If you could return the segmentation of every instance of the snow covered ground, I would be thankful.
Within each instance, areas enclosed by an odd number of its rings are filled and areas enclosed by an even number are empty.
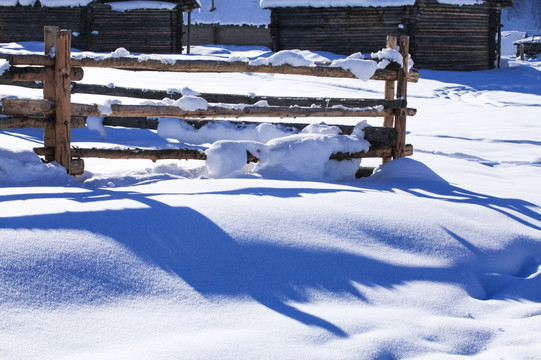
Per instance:
[[[0,359],[410,359],[541,359],[541,60],[521,62],[507,56],[500,70],[473,72],[421,71],[421,81],[409,86],[408,105],[418,109],[418,115],[408,119],[408,143],[414,144],[414,156],[385,164],[370,178],[335,181],[323,177],[298,179],[294,173],[280,171],[236,173],[225,178],[209,178],[205,163],[193,161],[86,160],[86,174],[73,180],[59,166],[42,164],[30,149],[42,143],[42,130],[2,130],[0,139]],[[85,69],[85,82],[156,89],[189,88],[196,91],[267,95],[383,97],[382,82],[258,74],[171,74]],[[162,138],[154,131],[101,127],[96,126],[72,131],[75,146],[174,148],[182,145],[179,139]],[[264,48],[202,47],[193,50],[214,57],[253,57],[267,53]],[[0,85],[0,96],[41,97],[40,91]],[[74,102],[106,102],[104,97],[75,95]],[[375,126],[382,120],[368,120]],[[329,124],[343,119],[327,119]]]

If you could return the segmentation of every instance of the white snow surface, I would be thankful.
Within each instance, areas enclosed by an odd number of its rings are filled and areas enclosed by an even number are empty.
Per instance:
[[[223,0],[215,1],[216,9],[211,12],[211,0],[200,0],[201,7],[192,11],[191,19],[193,24],[208,24],[237,25],[268,26],[270,23],[270,10],[260,8],[258,0]],[[187,15],[185,19],[187,24]]]
[[[111,6],[112,10],[121,12],[140,9],[160,9],[171,10],[176,8],[177,4],[171,2],[159,1],[122,1],[116,2],[105,3],[110,6]]]
[[[103,139],[101,118],[90,119],[90,128],[72,130],[73,145],[81,147],[162,149],[188,147],[216,152],[216,172],[229,173],[225,178],[211,178],[213,166],[200,161],[161,161],[85,159],[85,174],[74,179],[55,163],[43,164],[31,149],[43,145],[42,129],[0,130],[0,359],[534,359],[541,358],[541,130],[541,61],[517,61],[512,53],[504,58],[502,69],[473,72],[420,71],[419,83],[408,83],[408,106],[419,110],[407,123],[407,142],[414,145],[414,155],[379,166],[371,177],[358,180],[346,175],[360,164],[322,161],[337,143],[346,146],[335,128],[322,124],[320,119],[302,119],[314,125],[301,134],[270,125],[248,126],[242,131],[225,122],[197,133],[176,120],[161,119],[158,131],[108,127]],[[265,74],[172,73],[85,68],[84,83],[167,90],[187,88],[185,97],[205,92],[316,97],[383,97],[384,82]],[[194,47],[194,58],[252,58],[268,53],[268,48]],[[149,101],[74,93],[74,103],[142,103]],[[0,97],[42,98],[42,90],[0,85]],[[43,44],[0,44],[1,52],[43,53]],[[260,151],[261,163],[246,166],[242,151]],[[357,119],[324,119],[329,123],[357,124]],[[360,132],[345,141],[357,148]],[[378,166],[379,161],[363,160],[363,166]],[[381,119],[368,119],[368,125],[381,126]]]

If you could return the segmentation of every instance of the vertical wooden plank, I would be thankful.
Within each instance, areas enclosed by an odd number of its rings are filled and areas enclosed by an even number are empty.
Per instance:
[[[180,54],[181,52],[182,54],[183,35],[184,37],[183,28],[183,16],[184,12],[181,6],[178,6],[177,9],[176,30],[175,29],[176,39],[176,45],[175,52]]]
[[[191,42],[190,44],[191,38],[190,40],[191,32],[191,10],[189,10],[187,14],[187,19],[188,23],[187,30],[186,49],[187,49],[186,54],[190,54],[190,50]]]
[[[395,81],[387,80],[386,79],[385,84],[384,98],[390,100],[395,99]],[[387,40],[386,47],[392,49],[396,50],[397,46],[397,37],[393,35],[388,35]],[[388,127],[394,127],[394,115],[389,115],[384,117],[384,121],[383,126]],[[390,161],[392,157],[383,157],[382,162],[384,164]]]
[[[399,99],[407,100],[407,75],[409,68],[408,64],[409,50],[409,36],[402,35],[404,36],[400,36],[399,42],[400,52],[403,58],[403,67],[399,70],[397,83],[396,96]],[[396,159],[404,156],[405,150],[406,124],[406,108],[397,109],[397,115],[395,121],[395,128],[397,131],[397,141],[393,157]]]
[[[70,173],[70,165],[71,161],[70,148],[70,129],[71,105],[70,82],[70,68],[71,46],[71,32],[67,30],[61,30],[58,35],[56,45],[55,80],[55,112],[56,116],[55,127],[56,134],[55,155],[55,160],[60,164],[66,168],[68,173]]]
[[[497,21],[498,31],[497,52],[497,68],[500,69],[501,67],[501,57],[502,37],[502,32],[501,30],[503,26],[501,22],[502,22],[501,11],[499,8],[497,11]]]
[[[56,45],[56,40],[59,32],[59,28],[55,26],[44,26],[44,54],[49,55],[51,51]],[[44,147],[53,147],[56,145],[55,134],[55,128],[54,124],[50,124],[45,127],[44,132]],[[43,93],[44,99],[54,101],[55,97],[55,88],[54,81],[43,81]],[[45,160],[49,162],[54,160],[54,155],[49,155],[45,156]],[[45,113],[45,117],[54,118],[54,112]]]

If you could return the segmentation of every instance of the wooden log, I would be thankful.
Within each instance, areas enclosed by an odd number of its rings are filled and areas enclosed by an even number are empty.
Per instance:
[[[285,118],[308,117],[377,117],[391,114],[395,110],[389,109],[385,109],[381,111],[373,108],[361,109],[339,108],[318,108],[296,107],[274,107],[244,106],[235,108],[222,106],[209,106],[207,110],[186,111],[175,106],[153,105],[129,105],[115,104],[111,105],[111,114],[102,114],[97,105],[72,104],[72,114],[78,116],[102,116],[106,115],[112,117],[136,117],[140,116],[151,117],[208,118],[229,118],[252,117],[274,117]]]
[[[406,106],[405,100],[395,99],[391,98],[391,100],[359,98],[335,98],[321,97],[317,98],[309,97],[257,96],[211,93],[201,93],[198,95],[210,103],[247,104],[254,104],[260,101],[267,101],[270,106],[305,106],[309,107],[313,105],[324,107],[331,107],[335,105],[342,105],[346,107],[356,108],[371,107],[382,105],[388,109],[398,109]],[[141,89],[135,88],[112,87],[112,88],[102,85],[84,84],[76,83],[72,85],[72,94],[77,93],[96,94],[103,95],[129,97],[148,99],[161,100],[165,98],[170,98],[175,99],[182,96],[178,93],[173,93],[166,91]]]
[[[348,153],[336,153],[331,155],[330,159],[339,161],[355,159],[364,158],[382,158],[392,156],[394,149],[393,147],[371,147],[368,152]],[[404,150],[403,156],[411,156],[413,153],[413,149],[412,145],[407,144]]]
[[[146,150],[137,148],[133,149],[108,149],[86,148],[81,148],[73,147],[71,150],[72,155],[77,158],[94,158],[117,159],[148,159],[153,161],[170,159],[201,160],[206,160],[206,155],[203,151],[195,149],[173,149],[151,150]],[[53,148],[48,148],[42,147],[33,149],[39,156],[45,156],[53,152]]]
[[[70,150],[75,158],[94,158],[117,159],[146,159],[154,161],[161,160],[206,160],[206,155],[203,151],[195,149],[171,149],[149,150],[135,148],[127,149],[108,149],[86,148],[79,148],[75,147]],[[331,155],[329,159],[340,161],[363,158],[379,158],[393,153],[393,147],[371,147],[368,151],[364,152],[350,153],[336,153]],[[54,152],[53,148],[40,147],[33,150],[40,156],[45,156]],[[247,157],[247,161],[252,162],[257,162],[260,160],[254,155],[248,152]],[[413,147],[407,144],[404,156],[410,156],[413,152]]]
[[[10,82],[23,81],[28,82],[43,81],[52,82],[54,78],[54,68],[50,67],[29,67],[19,68],[15,67],[5,72],[0,76],[0,80]],[[83,79],[84,73],[82,68],[77,67],[71,69],[70,77],[72,81],[79,81]]]
[[[56,118],[55,125],[55,161],[66,168],[67,172],[70,173],[71,159],[70,149],[71,147],[71,102],[70,79],[71,38],[71,32],[66,30],[61,30],[58,35],[56,45],[55,80],[54,78],[55,90],[55,114]]]
[[[54,127],[55,118],[39,117],[32,117],[8,116],[6,117],[0,117],[0,129],[16,129],[29,128],[44,129],[48,127]],[[86,125],[86,119],[83,117],[71,117],[71,128],[84,128]]]
[[[409,44],[409,36],[400,36],[400,52],[403,58],[403,67],[398,71],[397,90],[396,98],[407,99],[407,76],[408,66]],[[407,109],[399,109],[395,119],[395,127],[397,131],[397,141],[393,157],[396,159],[405,156],[406,149],[405,148],[406,129]]]
[[[46,125],[44,129],[44,147],[54,147],[56,144],[56,134],[55,125],[54,104],[53,102],[53,107],[50,111],[44,112],[44,116],[52,120],[50,124]],[[57,38],[59,33],[59,28],[56,26],[44,26],[44,55],[49,56],[50,52],[56,45]],[[43,95],[45,100],[54,101],[55,97],[54,70],[54,64],[50,67],[45,68],[53,70],[53,78],[49,80],[45,80],[43,84]],[[54,161],[54,153],[51,155],[45,156],[45,160],[48,162]]]
[[[384,99],[390,100],[395,98],[395,81],[386,80],[385,82]],[[388,35],[387,40],[386,47],[392,49],[396,50],[397,46],[397,36]],[[383,126],[389,128],[394,126],[394,115],[389,115],[384,117],[384,121]],[[390,161],[392,157],[383,157],[382,163],[386,163]]]
[[[2,113],[9,115],[20,115],[27,116],[48,114],[54,111],[54,101],[48,100],[22,99],[4,98],[2,100]]]
[[[314,76],[322,77],[357,78],[349,71],[337,67],[321,66],[301,66],[281,65],[277,66],[269,65],[251,65],[245,62],[236,61],[236,62],[201,60],[178,60],[174,62],[168,63],[157,60],[140,60],[136,57],[109,58],[103,59],[88,58],[72,59],[72,66],[129,69],[186,72],[234,72],[265,73]],[[19,65],[50,66],[55,61],[49,57],[40,55],[9,55],[8,60],[12,66]],[[376,80],[397,80],[397,70],[378,69],[371,79]],[[408,76],[408,81],[414,82],[418,81],[419,75],[417,71],[413,71]]]
[[[276,106],[267,107],[253,106],[220,106],[209,106],[207,110],[186,111],[175,106],[159,105],[131,105],[115,104],[111,105],[111,114],[103,114],[97,105],[82,104],[74,103],[71,107],[72,116],[97,116],[120,117],[165,117],[188,118],[229,118],[252,117],[274,117],[285,118],[308,117],[381,117],[395,113],[398,110],[390,109],[377,110],[373,108],[341,108],[280,107]],[[3,98],[3,113],[9,115],[40,115],[54,109],[54,102],[45,100]],[[407,114],[414,115],[417,110],[409,108],[404,110]]]
[[[84,173],[84,160],[79,158],[77,159],[71,159],[70,168],[70,175],[74,176],[81,175]]]

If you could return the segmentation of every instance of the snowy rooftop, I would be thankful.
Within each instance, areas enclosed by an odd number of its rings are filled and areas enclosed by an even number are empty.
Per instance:
[[[170,9],[175,8],[178,4],[178,2],[152,1],[116,1],[107,4],[112,5],[114,10],[123,11],[139,9]],[[73,7],[86,6],[95,1],[93,0],[40,0],[39,3],[44,7]],[[0,6],[35,6],[38,2],[38,0],[0,0]],[[199,3],[199,0],[195,1]]]
[[[531,37],[526,38],[513,42],[513,44],[517,45],[529,43],[527,44],[541,44],[541,35],[536,35]]]
[[[416,0],[260,0],[260,5],[264,8],[287,7],[351,7],[376,7],[399,6],[404,6],[413,5]],[[485,2],[485,0],[438,0],[438,3],[454,5],[473,5]]]

